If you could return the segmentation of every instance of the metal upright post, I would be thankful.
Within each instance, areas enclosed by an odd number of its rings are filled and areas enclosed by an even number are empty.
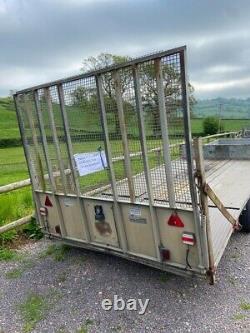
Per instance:
[[[130,196],[131,202],[135,202],[135,197],[134,184],[132,170],[130,158],[130,154],[129,149],[127,135],[125,119],[124,113],[122,96],[121,91],[121,82],[120,75],[118,71],[114,71],[116,72],[113,72],[113,77],[115,85],[116,102],[117,104],[119,123],[121,132],[123,149],[124,153],[125,168],[127,180],[128,180],[128,185]]]
[[[167,112],[165,102],[165,98],[164,85],[161,64],[161,58],[155,60],[155,70],[157,90],[158,98],[158,102],[160,117],[163,146],[163,151],[165,170],[167,186],[169,204],[171,208],[176,208],[175,195],[175,191],[174,187],[172,171],[170,142],[169,141],[168,129]]]
[[[202,138],[194,138],[194,143],[196,163],[196,168],[197,178],[199,183],[200,195],[200,203],[203,222],[205,224],[206,230],[208,250],[209,263],[209,267],[208,274],[210,279],[210,283],[214,285],[215,277],[215,264],[213,250],[211,231],[211,228],[209,218],[208,197],[204,190],[205,184],[206,184],[204,163],[202,145]]]
[[[147,154],[147,146],[146,141],[145,126],[143,116],[143,110],[141,97],[140,80],[138,72],[138,67],[136,64],[133,69],[133,77],[135,93],[136,109],[138,119],[140,138],[141,147],[144,167],[149,203],[151,219],[152,229],[154,238],[155,250],[158,261],[161,257],[159,249],[161,245],[159,228],[156,214],[154,206],[154,198],[153,194],[151,174]]]
[[[111,146],[108,133],[107,119],[103,94],[102,79],[101,75],[96,76],[97,93],[99,106],[101,115],[102,125],[105,140],[105,149],[107,158],[109,175],[113,194],[114,206],[114,214],[118,229],[118,235],[121,246],[124,253],[128,252],[127,251],[127,242],[123,218],[122,213],[119,206],[118,199],[118,194],[116,184],[115,174],[113,166],[111,150]]]
[[[197,237],[198,252],[199,258],[199,263],[200,267],[204,267],[207,263],[207,259],[206,252],[207,248],[205,245],[203,252],[201,247],[202,245],[201,239],[203,238],[205,240],[201,230],[202,226],[200,219],[200,214],[198,208],[197,191],[195,182],[194,171],[194,161],[192,147],[192,138],[191,133],[190,114],[189,99],[188,86],[188,81],[186,69],[186,51],[182,50],[179,54],[180,54],[180,75],[182,94],[182,103],[184,122],[185,147],[186,151],[187,168],[188,174],[190,194],[191,194],[192,206],[194,214],[195,229]],[[207,242],[202,242],[204,244]]]

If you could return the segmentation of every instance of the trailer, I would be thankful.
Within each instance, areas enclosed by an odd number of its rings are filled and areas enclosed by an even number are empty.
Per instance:
[[[120,64],[18,91],[14,96],[20,131],[31,180],[38,223],[45,234],[71,245],[112,254],[176,274],[209,277],[210,282],[214,283],[216,269],[233,231],[243,228],[249,231],[250,159],[242,153],[244,147],[241,140],[249,140],[232,133],[224,133],[217,141],[204,144],[201,138],[192,139],[191,135],[189,103],[190,103],[186,64],[186,46],[145,56]],[[226,140],[231,140],[229,145]]]

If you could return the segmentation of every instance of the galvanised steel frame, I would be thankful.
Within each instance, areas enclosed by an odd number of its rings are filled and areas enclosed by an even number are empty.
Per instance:
[[[164,57],[178,56],[180,69],[181,105],[183,114],[184,136],[186,155],[188,181],[196,235],[199,261],[199,266],[201,270],[208,267],[208,254],[206,230],[201,221],[201,217],[197,199],[197,192],[195,182],[189,107],[189,102],[186,67],[186,46],[181,47],[135,59],[123,64],[116,65],[44,84],[18,91],[14,96],[20,130],[23,142],[26,159],[28,163],[30,176],[33,186],[33,194],[36,205],[38,220],[42,223],[38,210],[41,205],[38,193],[47,191],[37,188],[38,177],[34,167],[34,159],[31,154],[23,117],[23,110],[20,100],[27,104],[27,118],[31,121],[26,99],[27,95],[35,101],[35,110],[42,141],[38,142],[35,134],[32,130],[33,145],[37,151],[41,143],[51,188],[50,191],[57,202],[57,196],[61,194],[75,196],[80,200],[88,198],[96,200],[95,196],[84,196],[81,190],[77,173],[74,162],[74,157],[68,117],[65,107],[64,84],[92,77],[95,77],[98,104],[101,120],[101,124],[104,137],[105,149],[108,165],[108,173],[112,190],[112,198],[117,225],[118,237],[120,242],[123,255],[127,253],[127,242],[119,204],[120,200],[118,192],[108,126],[103,87],[103,75],[110,72],[115,84],[115,93],[124,154],[125,174],[127,179],[130,198],[129,202],[137,204],[133,184],[134,180],[131,169],[131,159],[125,126],[124,111],[120,85],[120,70],[131,69],[133,81],[135,100],[135,107],[137,115],[139,130],[139,138],[141,146],[141,153],[148,197],[148,201],[139,204],[149,206],[157,260],[160,262],[160,237],[156,214],[156,210],[161,204],[155,200],[152,185],[152,175],[150,171],[145,124],[143,116],[143,110],[142,93],[139,70],[139,66],[150,61],[154,63],[157,94],[162,137],[163,153],[169,208],[173,209],[190,210],[190,207],[179,208],[176,201],[171,161],[169,135],[169,127],[164,92],[162,61]],[[74,192],[69,193],[67,186],[67,173],[63,164],[59,141],[58,131],[55,124],[55,117],[53,113],[50,92],[50,87],[56,87],[62,119],[68,157]],[[62,185],[62,190],[58,192],[52,165],[49,156],[49,146],[46,136],[46,131],[38,94],[41,89],[44,93],[44,97],[47,104],[49,119],[52,129],[52,133]],[[60,214],[62,237],[66,236],[65,225],[66,221],[58,203],[57,207]],[[81,219],[86,232],[87,242],[90,242],[90,233],[86,218]],[[83,217],[87,216],[86,207],[83,200],[81,207]],[[172,266],[170,270],[181,272],[179,268]],[[34,128],[34,124],[30,123],[30,129]],[[97,200],[104,200],[102,197]]]

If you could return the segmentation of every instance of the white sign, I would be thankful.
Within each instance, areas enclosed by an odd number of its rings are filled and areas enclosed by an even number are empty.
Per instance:
[[[75,162],[80,176],[82,176],[93,173],[103,170],[107,167],[107,163],[106,156],[104,151],[97,151],[99,152],[94,152],[75,154],[74,156]]]

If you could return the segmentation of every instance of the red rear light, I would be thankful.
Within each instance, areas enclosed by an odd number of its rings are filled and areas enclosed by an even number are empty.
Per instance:
[[[176,213],[173,213],[170,217],[168,221],[168,225],[178,227],[184,227],[184,224],[180,218]]]
[[[53,207],[53,205],[51,201],[47,195],[45,201],[45,206],[49,207]]]
[[[193,233],[185,232],[182,235],[182,241],[184,244],[191,245],[191,246],[195,245],[195,235]]]

